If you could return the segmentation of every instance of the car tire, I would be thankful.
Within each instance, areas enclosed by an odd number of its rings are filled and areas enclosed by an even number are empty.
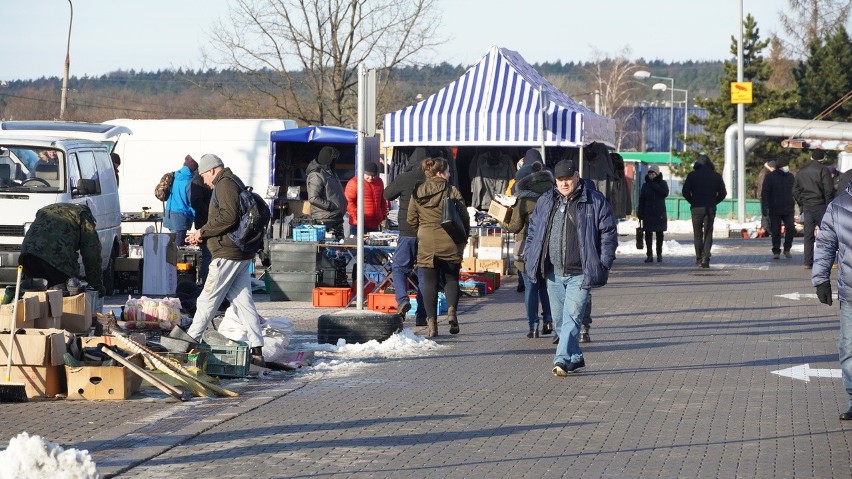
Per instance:
[[[344,339],[348,343],[363,343],[372,340],[383,341],[402,329],[404,320],[397,314],[378,313],[373,311],[351,311],[345,310],[337,312],[320,315],[317,321],[317,331],[318,343],[336,344],[339,339]]]

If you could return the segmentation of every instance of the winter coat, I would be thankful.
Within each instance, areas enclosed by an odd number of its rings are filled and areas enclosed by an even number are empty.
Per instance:
[[[846,188],[852,180],[852,169],[849,169],[835,178],[835,191],[836,195],[838,195],[845,191]]]
[[[766,175],[761,190],[761,203],[762,215],[767,216],[771,216],[793,215],[795,212],[795,202],[793,196],[794,175],[788,172],[784,172],[780,167],[774,171]]]
[[[338,177],[331,169],[318,163],[314,158],[307,167],[307,187],[308,200],[311,205],[311,218],[318,220],[327,220],[342,221],[346,205],[344,190]]]
[[[618,219],[623,218],[632,213],[632,205],[630,189],[627,179],[625,175],[623,158],[618,153],[610,153],[614,171],[614,178],[610,186],[610,196],[608,197],[613,211],[614,216]]]
[[[582,189],[575,199],[577,210],[576,223],[580,248],[580,255],[584,276],[581,287],[586,288],[601,287],[607,283],[609,270],[615,259],[615,251],[618,245],[618,236],[616,222],[609,203],[601,192],[595,191],[591,181],[582,179]],[[554,187],[540,197],[532,214],[529,218],[524,256],[525,262],[525,271],[531,281],[535,282],[544,275],[549,241],[552,233],[551,226],[560,194]],[[565,237],[566,231],[556,232]],[[570,221],[565,221],[565,228],[569,227]]]
[[[469,172],[471,181],[472,199],[472,206],[478,210],[487,211],[494,197],[498,194],[504,194],[509,184],[509,180],[513,178],[517,170],[510,156],[501,152],[497,149],[490,149],[477,154],[470,163]]]
[[[802,210],[809,209],[822,209],[833,199],[834,193],[833,183],[830,172],[823,164],[816,160],[811,160],[799,169],[796,175],[793,190],[793,194],[796,202]]]
[[[841,304],[848,304],[852,297],[852,245],[852,189],[847,187],[829,204],[823,217],[819,232],[816,236],[814,250],[814,257],[812,273],[812,285],[817,286],[830,280],[833,264],[836,260],[839,266],[839,274],[837,280],[837,293]]]
[[[68,203],[56,203],[39,209],[21,244],[21,256],[30,255],[37,257],[69,277],[78,277],[80,272],[79,257],[82,257],[86,281],[92,286],[103,292],[101,246],[96,227],[96,221],[88,206]]]
[[[541,194],[551,189],[554,184],[554,177],[550,171],[544,168],[535,172],[531,169],[529,174],[523,176],[517,181],[515,194],[516,200],[509,223],[506,225],[506,229],[515,234],[515,249],[514,254],[516,259],[515,264],[519,271],[525,270],[524,253],[527,234],[527,225],[529,217],[532,213]]]
[[[641,187],[637,211],[637,216],[643,223],[644,231],[655,232],[667,231],[667,212],[665,200],[669,193],[668,184],[662,179],[662,174],[658,174],[652,181],[646,174],[645,181]]]
[[[212,195],[212,190],[205,185],[201,175],[196,175],[190,186],[190,201],[195,213],[194,225],[197,230],[203,227],[207,222],[209,206]]]
[[[715,171],[713,164],[708,158],[700,156],[697,160],[693,171],[688,174],[682,187],[682,193],[684,197],[690,204],[692,208],[712,208],[714,212],[716,205],[722,201],[728,195],[721,175]]]
[[[371,229],[377,229],[380,224],[387,217],[388,207],[387,201],[383,198],[384,188],[384,183],[380,177],[375,176],[372,181],[363,181],[364,197],[364,228]],[[347,210],[350,225],[357,225],[357,196],[358,182],[357,175],[348,181],[345,190],[345,196],[347,200]]]
[[[195,211],[191,205],[191,194],[190,185],[195,175],[187,165],[174,172],[174,178],[168,199],[165,206],[165,210],[163,222],[163,226],[171,230],[186,230],[190,228],[195,215]]]
[[[413,237],[416,236],[416,228],[413,228],[408,222],[408,211],[411,197],[414,190],[418,184],[425,181],[426,177],[420,165],[420,161],[412,157],[405,170],[392,181],[386,188],[384,192],[384,198],[389,201],[399,198],[398,225],[401,236]]]
[[[467,233],[469,236],[469,216],[463,198],[457,188],[448,184],[444,178],[438,177],[433,177],[418,185],[412,194],[407,214],[408,221],[417,234],[418,243],[416,267],[435,268],[435,259],[440,259],[446,262],[460,264],[466,243],[455,244],[440,224],[442,213],[442,202],[447,193],[448,187],[450,199],[454,200]]]
[[[235,229],[240,219],[239,210],[239,195],[241,191],[237,183],[228,178],[239,178],[231,172],[230,168],[225,168],[216,175],[213,181],[213,190],[208,212],[208,222],[199,230],[202,238],[205,242],[213,258],[218,258],[238,261],[251,259],[256,255],[253,253],[246,253],[240,250],[226,234]]]

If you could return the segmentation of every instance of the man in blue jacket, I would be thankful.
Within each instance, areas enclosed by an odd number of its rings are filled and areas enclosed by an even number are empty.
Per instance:
[[[195,215],[195,211],[191,204],[191,193],[190,186],[199,165],[190,155],[186,155],[183,166],[175,172],[170,194],[165,206],[163,226],[175,233],[175,242],[178,247],[184,246],[187,231],[191,228]]]
[[[526,274],[531,282],[545,281],[550,301],[555,330],[559,336],[552,373],[563,378],[585,367],[584,357],[579,345],[579,333],[584,312],[588,304],[590,289],[603,286],[607,283],[609,270],[613,264],[618,241],[616,223],[609,203],[602,193],[595,190],[590,180],[581,179],[575,160],[561,160],[554,168],[555,187],[541,195],[529,219],[524,257]]]
[[[852,191],[849,187],[839,191],[837,197],[827,206],[815,240],[812,271],[812,283],[816,288],[819,301],[830,306],[833,302],[830,279],[833,263],[839,263],[838,296],[840,303],[840,335],[838,344],[842,383],[848,397],[848,406],[846,411],[840,414],[840,420],[852,420],[852,304],[852,284],[849,279],[852,271],[852,220]]]

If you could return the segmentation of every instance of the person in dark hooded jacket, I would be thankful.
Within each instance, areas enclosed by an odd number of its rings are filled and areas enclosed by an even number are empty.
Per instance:
[[[426,177],[421,167],[421,163],[426,157],[427,153],[425,148],[419,147],[412,152],[402,172],[388,184],[383,193],[384,199],[388,201],[399,200],[398,213],[397,217],[399,232],[398,243],[392,261],[392,278],[397,304],[397,312],[404,318],[411,306],[408,294],[409,288],[409,276],[414,269],[417,255],[417,231],[408,222],[408,212],[411,196],[418,184],[425,181]],[[415,317],[417,326],[426,326],[426,318],[423,299],[418,286],[417,293],[417,311]],[[418,285],[423,283],[419,268],[417,272]]]
[[[802,221],[804,229],[804,237],[803,266],[808,269],[812,268],[816,233],[816,228],[820,225],[827,206],[834,197],[834,189],[832,177],[824,163],[827,161],[823,150],[816,149],[811,151],[811,160],[799,169],[795,177],[793,189],[793,195],[802,213]]]
[[[783,223],[785,229],[783,251],[785,258],[791,258],[791,248],[794,240],[795,232],[794,216],[795,206],[793,195],[794,175],[790,173],[786,160],[780,160],[776,162],[776,168],[765,176],[761,189],[761,200],[762,214],[768,217],[772,246],[773,259],[779,259],[782,251],[781,246],[781,227]]]
[[[448,306],[447,314],[450,334],[459,334],[459,325],[456,313],[459,297],[459,274],[466,241],[459,243],[455,243],[441,225],[442,205],[445,197],[454,202],[465,229],[466,236],[469,236],[470,220],[463,197],[457,188],[450,183],[450,173],[448,161],[443,158],[427,158],[421,164],[427,180],[417,186],[411,197],[407,214],[408,222],[417,233],[418,248],[416,265],[422,270],[423,281],[420,285],[424,300],[427,316],[428,337],[437,337],[437,308],[439,275],[443,276],[445,283],[444,290]]]
[[[645,181],[641,187],[637,211],[637,216],[644,228],[647,251],[646,263],[653,262],[652,237],[656,232],[656,245],[657,261],[662,263],[662,252],[664,240],[664,233],[667,229],[667,213],[665,199],[669,193],[668,184],[664,181],[657,165],[652,165],[645,177]]]
[[[529,326],[528,338],[539,337],[538,326],[539,322],[538,311],[541,303],[543,325],[541,333],[546,335],[553,331],[553,323],[546,286],[531,282],[525,272],[524,252],[526,240],[528,220],[534,209],[538,198],[553,187],[555,181],[553,175],[540,161],[531,163],[527,166],[526,160],[524,165],[516,176],[515,191],[516,202],[506,229],[515,234],[515,264],[524,286],[524,300],[526,313]]]
[[[687,175],[682,188],[682,193],[685,199],[690,203],[694,237],[694,244],[696,255],[696,264],[703,268],[709,268],[713,238],[713,228],[716,212],[716,206],[726,197],[727,193],[722,176],[716,172],[712,161],[705,155],[699,155],[693,167],[693,171]]]
[[[307,187],[308,200],[311,205],[311,217],[318,223],[325,225],[327,230],[331,232],[337,240],[344,238],[343,225],[343,216],[347,206],[347,202],[341,182],[331,167],[333,163],[339,156],[339,151],[335,148],[326,145],[320,151],[316,158],[310,162],[306,170],[307,174]]]

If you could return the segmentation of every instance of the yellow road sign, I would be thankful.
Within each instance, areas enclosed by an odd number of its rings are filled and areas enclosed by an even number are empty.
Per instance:
[[[741,104],[739,103],[750,104],[753,102],[753,91],[751,82],[731,82],[731,103],[734,104]]]

